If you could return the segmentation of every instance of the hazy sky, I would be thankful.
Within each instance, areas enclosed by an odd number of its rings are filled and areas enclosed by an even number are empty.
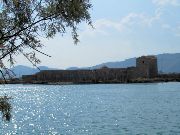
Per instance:
[[[58,68],[65,68],[73,66],[83,67],[88,66],[99,64],[104,62],[115,61],[119,61],[123,60],[127,58],[145,55],[165,53],[175,53],[180,52],[180,0],[92,0],[93,7],[91,11],[92,19],[95,29],[93,29],[84,23],[79,26],[80,43],[78,45],[74,45],[71,37],[70,32],[63,36],[58,35],[53,39],[48,40],[44,38],[41,39],[45,46],[43,50],[48,54],[52,56],[52,58],[49,58],[40,54],[38,55],[42,61],[41,65]],[[22,58],[17,58],[17,64],[30,65],[26,60]]]

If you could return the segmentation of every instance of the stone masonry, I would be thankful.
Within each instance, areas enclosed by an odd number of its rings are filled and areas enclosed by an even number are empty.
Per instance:
[[[87,69],[81,70],[46,70],[40,71],[40,72],[33,75],[24,75],[22,78],[25,84],[26,83],[51,83],[62,82],[81,83],[125,83],[130,81],[134,79],[143,78],[153,78],[157,76],[158,74],[157,60],[155,56],[143,56],[136,59],[136,67],[120,68],[113,68],[103,67],[99,69],[91,70],[85,70]]]

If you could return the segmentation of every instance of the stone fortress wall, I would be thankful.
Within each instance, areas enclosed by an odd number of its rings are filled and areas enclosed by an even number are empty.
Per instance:
[[[143,56],[136,59],[136,69],[138,70],[137,73],[137,77],[140,76],[138,77],[151,78],[157,77],[158,73],[157,60],[157,58],[153,56]]]
[[[23,82],[28,83],[51,83],[62,82],[67,83],[65,82],[78,83],[124,83],[129,82],[134,79],[143,78],[153,78],[157,76],[158,75],[157,58],[154,56],[143,56],[136,59],[136,67],[120,68],[111,68],[105,67],[105,66],[99,69],[90,70],[86,69],[76,70],[46,70],[40,71],[40,72],[33,75],[26,75],[22,76]]]

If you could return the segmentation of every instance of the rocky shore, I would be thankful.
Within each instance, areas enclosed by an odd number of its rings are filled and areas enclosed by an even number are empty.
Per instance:
[[[9,84],[37,84],[52,85],[66,85],[81,84],[122,84],[122,82],[116,81],[117,80],[112,81],[108,81],[102,82],[104,81],[90,82],[75,82],[77,83],[71,82],[48,82],[36,81],[29,83],[21,81],[23,80],[15,81],[10,81],[10,80],[6,82]],[[143,78],[140,78],[132,80],[127,80],[125,83],[124,81],[123,84],[126,83],[124,84],[135,83],[153,83],[168,82],[180,82],[180,78],[149,78],[151,79]],[[3,84],[2,82],[1,84]]]
[[[156,77],[152,78],[145,78],[129,79],[128,81],[128,79],[123,82],[120,81],[115,79],[113,80],[107,80],[103,81],[101,80],[97,81],[93,80],[87,81],[78,81],[74,82],[68,81],[70,82],[66,81],[66,82],[54,80],[50,81],[35,81],[27,82],[22,79],[18,78],[9,80],[0,80],[0,84],[6,84],[4,83],[11,84],[39,84],[56,85],[64,85],[81,84],[109,84],[132,83],[150,83],[167,82],[180,82],[180,74],[176,74],[174,73],[172,74],[160,74]]]

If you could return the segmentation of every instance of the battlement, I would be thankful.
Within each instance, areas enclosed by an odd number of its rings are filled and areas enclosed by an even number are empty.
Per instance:
[[[140,75],[142,75],[142,77],[148,78],[152,78],[157,76],[158,74],[157,59],[155,56],[143,56],[136,59],[136,66],[138,70]]]
[[[157,58],[154,56],[143,56],[136,59],[136,67],[120,68],[109,68],[104,65],[103,67],[99,69],[89,70],[52,70],[42,71],[36,74],[32,75],[27,75],[22,77],[25,83],[26,82],[63,82],[82,83],[96,83],[100,82],[105,83],[124,83],[139,78],[152,78],[157,77],[158,73],[157,64]]]

